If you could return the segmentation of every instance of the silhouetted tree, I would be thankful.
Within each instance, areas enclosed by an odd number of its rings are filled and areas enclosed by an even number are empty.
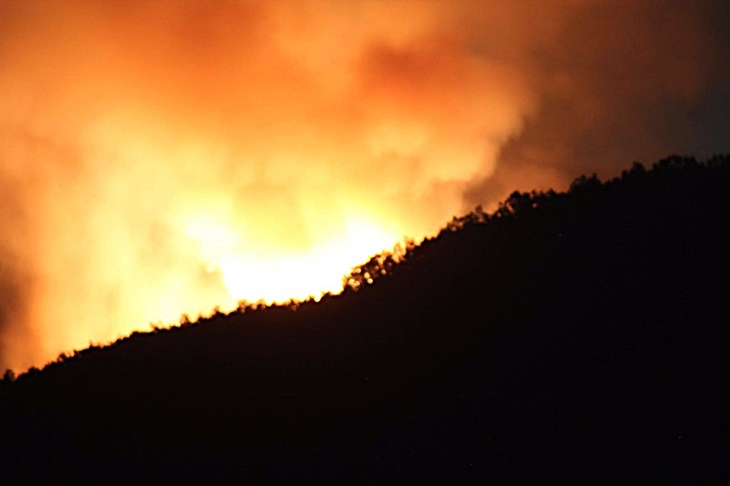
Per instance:
[[[596,174],[594,174],[589,177],[583,175],[575,179],[571,184],[569,189],[569,193],[573,194],[578,193],[582,193],[589,192],[598,188],[602,185]]]
[[[6,369],[6,370],[3,375],[2,380],[3,384],[9,384],[15,381],[16,377],[15,372],[11,369]]]
[[[137,333],[110,346],[92,346],[54,364],[21,375],[13,386],[4,387],[0,408],[1,472],[21,483],[86,483],[99,480],[203,483],[296,482],[303,478],[323,482],[362,481],[482,483],[486,480],[523,483],[575,473],[582,484],[612,472],[621,483],[633,481],[726,484],[726,461],[717,447],[729,426],[722,382],[730,359],[724,349],[730,312],[725,304],[729,288],[730,204],[726,196],[730,181],[728,156],[718,156],[702,164],[679,156],[646,169],[639,164],[605,184],[594,176],[577,178],[568,192],[513,192],[491,216],[478,209],[446,224],[438,236],[404,244],[354,267],[344,293],[301,302],[270,306],[242,302],[237,313],[202,316],[196,325],[158,332]]]

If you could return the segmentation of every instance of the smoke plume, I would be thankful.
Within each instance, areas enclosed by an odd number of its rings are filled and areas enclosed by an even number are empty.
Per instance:
[[[514,189],[561,187],[584,171],[612,175],[635,159],[649,161],[672,152],[710,153],[729,149],[727,11],[722,2],[528,1],[523,2],[370,0],[354,1],[83,1],[0,0],[0,250],[0,367],[26,368],[92,342],[105,342],[155,321],[175,322],[183,312],[194,316],[218,306],[231,309],[239,299],[272,301],[336,291],[349,268],[406,236],[419,238],[436,231],[447,219],[478,204],[491,205]]]

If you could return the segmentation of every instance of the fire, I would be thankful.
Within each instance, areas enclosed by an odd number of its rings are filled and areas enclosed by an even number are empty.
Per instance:
[[[463,209],[465,190],[493,171],[501,144],[518,134],[535,105],[527,78],[501,58],[484,56],[462,32],[461,13],[437,2],[365,2],[352,9],[339,2],[190,2],[44,2],[29,0],[0,6],[0,153],[4,227],[0,234],[0,367],[27,368],[93,342],[106,343],[154,323],[175,324],[183,313],[193,316],[237,307],[239,300],[277,302],[339,291],[347,271],[405,237],[421,239]]]
[[[356,217],[348,217],[340,234],[330,239],[319,239],[311,249],[281,253],[274,248],[262,246],[253,251],[246,250],[242,242],[242,236],[219,224],[208,221],[196,221],[191,224],[188,233],[198,244],[201,257],[211,269],[219,270],[230,298],[237,301],[244,300],[251,302],[263,301],[269,303],[298,299],[317,298],[324,292],[341,292],[344,270],[372,255],[391,248],[398,240],[396,233],[386,229],[374,221]],[[292,233],[292,239],[297,240],[297,235]]]
[[[338,290],[347,270],[404,237],[419,239],[436,232],[443,223],[478,204],[492,205],[512,190],[558,187],[581,173],[608,170],[605,161],[651,160],[670,152],[696,151],[681,130],[696,123],[728,83],[722,60],[726,42],[714,7],[675,2],[657,17],[654,7],[603,1],[536,2],[391,0],[172,1],[2,0],[0,4],[0,279],[0,369],[40,366],[64,351],[110,341],[155,322],[176,323],[183,313],[193,316],[236,306],[239,299],[273,302]],[[589,160],[593,169],[573,173],[577,166]],[[626,133],[639,134],[621,145],[605,141],[626,139]],[[724,136],[711,152],[727,150]],[[720,133],[703,125],[692,133]],[[721,119],[707,111],[709,124]],[[674,110],[692,107],[685,117]]]

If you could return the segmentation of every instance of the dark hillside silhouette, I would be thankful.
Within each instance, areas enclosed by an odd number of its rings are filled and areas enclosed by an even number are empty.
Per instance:
[[[724,396],[728,367],[728,278],[730,158],[724,155],[701,163],[687,157],[670,157],[647,169],[637,163],[617,179],[603,183],[594,177],[579,177],[566,193],[514,193],[491,215],[478,210],[450,222],[436,237],[375,258],[354,269],[341,296],[325,296],[321,301],[272,306],[245,305],[231,315],[219,314],[169,330],[139,333],[105,348],[91,348],[19,377],[7,376],[2,385],[2,484],[14,483],[261,483],[478,483],[546,479],[660,483],[724,483],[727,479],[728,403]]]

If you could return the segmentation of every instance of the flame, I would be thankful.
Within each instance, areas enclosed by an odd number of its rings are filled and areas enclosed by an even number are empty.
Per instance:
[[[399,240],[395,232],[388,230],[374,220],[369,220],[362,217],[347,217],[341,232],[335,238],[318,240],[311,249],[283,253],[272,247],[260,246],[253,250],[247,250],[242,235],[213,220],[193,220],[187,227],[186,234],[196,242],[202,258],[209,269],[220,272],[228,294],[228,300],[271,303],[297,299],[318,298],[322,293],[331,292],[335,293],[342,290],[343,271],[363,259],[389,249]],[[299,235],[291,234],[292,239],[296,240]]]
[[[317,298],[322,292],[339,292],[342,288],[343,270],[362,259],[366,255],[372,255],[393,246],[397,240],[394,234],[388,232],[372,222],[348,218],[344,232],[340,237],[318,242],[311,251],[285,255],[263,252],[259,254],[242,253],[224,254],[220,256],[218,265],[223,275],[223,280],[230,294],[236,298],[269,302],[283,301],[290,298],[303,299],[311,296]]]

